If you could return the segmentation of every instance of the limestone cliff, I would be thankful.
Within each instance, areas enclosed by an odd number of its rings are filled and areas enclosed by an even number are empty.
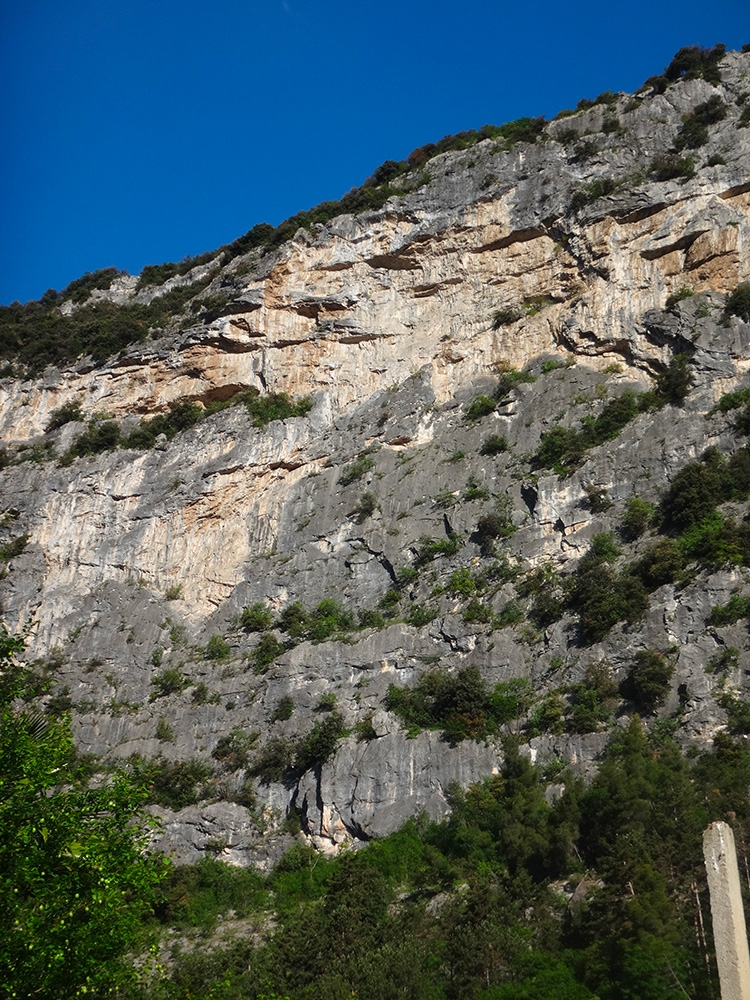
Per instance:
[[[55,664],[52,709],[70,707],[80,750],[109,758],[195,762],[193,805],[165,813],[163,844],[190,861],[209,848],[240,864],[274,855],[299,817],[302,832],[322,847],[388,832],[419,809],[442,816],[450,782],[468,783],[498,767],[501,738],[447,740],[428,727],[408,732],[386,698],[389,684],[412,685],[427,672],[477,667],[488,685],[528,677],[536,698],[513,723],[534,759],[591,768],[607,737],[605,722],[581,734],[562,720],[574,686],[602,661],[618,683],[639,651],[656,651],[676,667],[657,715],[673,719],[685,743],[705,744],[727,720],[716,699],[729,687],[744,695],[750,666],[742,625],[711,626],[710,610],[746,587],[746,571],[736,560],[707,566],[653,588],[644,612],[584,641],[571,603],[549,620],[535,613],[532,589],[518,585],[540,567],[570,579],[595,535],[620,529],[629,500],[655,505],[681,468],[713,446],[729,457],[741,447],[731,412],[709,413],[722,394],[741,386],[750,362],[750,324],[724,311],[728,294],[750,278],[750,128],[743,124],[750,95],[750,54],[729,53],[721,62],[721,84],[682,79],[659,94],[622,95],[546,125],[535,143],[492,139],[435,157],[378,210],[336,217],[266,253],[260,248],[226,262],[222,255],[158,287],[124,277],[93,297],[121,304],[152,301],[176,287],[197,285],[193,302],[152,337],[107,359],[0,381],[0,434],[7,450],[2,476],[5,577],[0,583],[3,616],[12,628],[36,620],[29,654]],[[94,413],[106,413],[127,429],[179,402],[208,406],[250,389],[312,399],[310,413],[257,426],[241,404],[220,410],[147,451],[124,448],[58,462]],[[676,355],[686,356],[693,387],[679,405],[645,406],[609,441],[593,444],[562,477],[539,461],[540,440],[555,424],[574,430],[627,390],[645,394]],[[275,616],[299,601],[307,612],[331,598],[355,616],[319,642],[272,623],[257,630],[243,610],[262,603]],[[305,738],[335,717],[330,753],[299,757]],[[686,126],[707,107],[720,108],[700,145],[682,147]],[[635,563],[657,536],[653,527],[637,538],[624,538],[621,562]],[[63,406],[80,408],[83,419],[45,430]],[[479,523],[493,513],[507,522],[488,543]],[[704,669],[729,647],[735,651],[724,673]],[[556,705],[560,718],[544,725],[538,708]],[[613,711],[621,718],[634,707],[623,697]],[[497,388],[508,371],[527,373]]]

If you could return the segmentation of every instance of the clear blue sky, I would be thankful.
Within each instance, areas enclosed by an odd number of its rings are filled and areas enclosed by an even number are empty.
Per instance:
[[[632,90],[663,69],[677,49],[688,44],[740,46],[750,40],[749,0],[633,0],[629,2],[464,0],[459,4],[435,0],[201,0],[25,0],[5,3],[0,14],[3,155],[0,162],[0,303],[37,298],[49,287],[60,289],[85,271],[113,265],[136,274],[144,265],[194,255],[228,242],[262,220],[277,224],[290,214],[358,186],[384,159],[403,159],[413,148],[449,133],[528,115],[549,116],[605,89]]]

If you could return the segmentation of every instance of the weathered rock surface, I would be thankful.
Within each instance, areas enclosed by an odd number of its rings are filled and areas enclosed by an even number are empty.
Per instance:
[[[488,683],[528,677],[540,698],[580,681],[588,665],[606,659],[618,681],[637,650],[676,648],[676,673],[662,715],[678,713],[682,739],[703,745],[725,721],[706,662],[726,645],[740,649],[729,682],[743,692],[750,664],[741,627],[708,627],[709,610],[746,586],[745,569],[726,569],[656,591],[642,621],[616,627],[593,647],[579,644],[570,615],[542,630],[521,622],[503,629],[465,619],[467,597],[449,586],[454,570],[488,568],[475,530],[498,496],[510,498],[515,533],[497,545],[498,554],[527,569],[548,562],[569,573],[597,533],[616,528],[632,496],[654,504],[679,469],[714,444],[728,454],[740,446],[729,415],[706,415],[721,394],[741,384],[750,364],[750,324],[722,316],[726,294],[750,277],[750,128],[739,127],[737,97],[750,87],[750,54],[730,53],[721,65],[723,83],[681,82],[662,95],[617,99],[620,132],[603,132],[600,106],[548,125],[543,141],[501,152],[491,140],[429,162],[430,182],[374,212],[337,218],[261,257],[256,251],[214,272],[209,264],[160,288],[136,292],[135,279],[120,279],[104,297],[122,304],[216,273],[202,295],[225,295],[221,316],[203,325],[187,318],[159,340],[129,348],[103,365],[87,362],[37,378],[0,380],[0,435],[14,461],[2,471],[4,541],[29,536],[0,583],[3,616],[12,628],[35,619],[30,656],[59,658],[56,691],[72,704],[74,731],[81,750],[107,757],[206,761],[217,773],[202,802],[166,814],[162,844],[187,861],[209,848],[238,863],[271,861],[290,839],[289,810],[319,847],[385,834],[420,810],[437,819],[448,811],[447,788],[491,774],[501,760],[500,742],[451,744],[427,730],[407,740],[403,724],[383,707],[389,684],[413,684],[426,670],[477,666]],[[311,413],[257,427],[241,405],[221,411],[149,451],[116,450],[63,465],[23,460],[43,438],[63,452],[84,426],[75,422],[44,434],[52,411],[66,402],[114,416],[129,426],[177,401],[221,401],[246,388],[313,396]],[[556,424],[574,428],[628,388],[645,391],[675,353],[688,351],[695,384],[683,406],[642,413],[565,479],[530,463],[543,432]],[[260,670],[252,656],[260,636],[236,625],[242,609],[261,601],[276,613],[298,600],[308,609],[330,597],[356,612],[373,611],[393,587],[401,590],[399,621],[316,644],[309,639],[289,648]],[[320,704],[330,694],[349,734],[325,763],[258,783],[250,807],[229,801],[269,740],[293,741],[327,716]],[[694,156],[696,176],[658,183],[646,173],[652,158],[669,150],[684,115],[717,93],[728,112]],[[568,762],[588,774],[607,739],[604,731],[583,736],[547,734],[533,738],[527,751],[540,763]],[[528,367],[537,381],[520,385],[481,421],[466,420],[466,404],[496,386],[498,366]],[[404,569],[415,565],[423,536],[448,541],[455,534],[461,545],[404,583]],[[218,741],[232,733],[257,734],[233,771],[216,753]],[[602,178],[615,181],[614,190],[573,210],[573,193]],[[509,579],[486,597],[495,614],[518,595]],[[204,651],[211,635],[227,639],[230,654],[212,660]],[[185,683],[165,692],[152,683],[167,670],[179,672]],[[437,615],[424,625],[407,623],[416,605],[434,606]],[[504,436],[508,450],[492,456],[480,450],[490,434]],[[588,500],[591,488],[605,491],[612,506],[595,514]],[[594,143],[586,158],[576,153],[570,129]],[[683,288],[695,293],[665,310],[667,296]],[[630,544],[627,558],[638,558],[648,539]],[[287,719],[275,713],[283,698],[293,705]]]

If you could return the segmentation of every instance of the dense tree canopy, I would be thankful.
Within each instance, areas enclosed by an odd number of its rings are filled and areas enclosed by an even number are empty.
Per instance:
[[[0,991],[6,997],[57,1000],[81,996],[100,997],[111,995],[133,976],[133,965],[122,956],[142,936],[142,918],[149,912],[166,869],[164,862],[146,853],[148,830],[141,808],[145,795],[123,773],[117,773],[100,788],[84,788],[77,782],[69,722],[27,712],[18,706],[26,691],[30,671],[17,659],[25,645],[23,637],[11,635],[3,627],[0,631]]]

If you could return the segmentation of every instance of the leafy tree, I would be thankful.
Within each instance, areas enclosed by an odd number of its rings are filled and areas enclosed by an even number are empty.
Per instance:
[[[150,912],[160,883],[167,870],[166,863],[146,853],[149,830],[142,808],[146,792],[120,771],[96,789],[81,788],[75,783],[74,758],[69,722],[31,715],[16,709],[13,703],[27,692],[31,671],[17,660],[25,645],[24,637],[11,635],[4,627],[0,631],[0,991],[5,997],[59,1000],[85,995],[95,997],[110,995],[136,975],[122,957],[140,938],[143,917]]]
[[[725,315],[727,318],[732,315],[736,315],[745,322],[750,323],[750,282],[745,282],[738,285],[730,295],[725,306]]]

